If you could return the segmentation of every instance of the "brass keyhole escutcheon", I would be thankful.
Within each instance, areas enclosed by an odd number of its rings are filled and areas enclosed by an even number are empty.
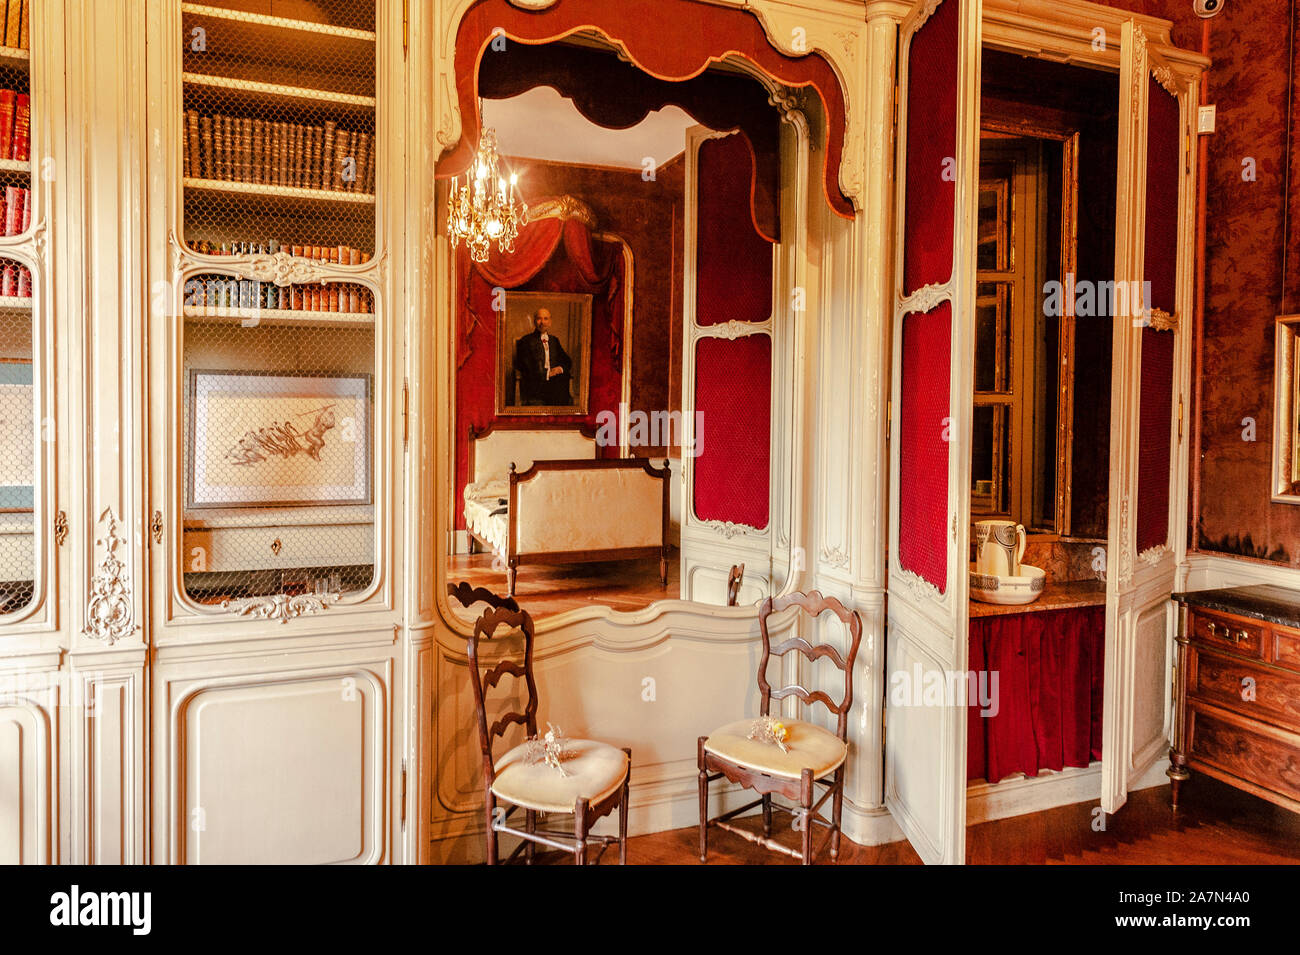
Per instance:
[[[273,554],[278,556],[282,547],[282,541],[278,538],[271,543],[271,550]]]

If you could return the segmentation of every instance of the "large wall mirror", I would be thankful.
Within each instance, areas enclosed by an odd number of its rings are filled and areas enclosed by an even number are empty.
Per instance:
[[[1032,551],[1025,560],[1042,561],[1061,580],[1093,577],[1093,545],[1105,542],[1107,530],[1111,345],[1113,307],[1117,86],[1113,74],[985,50],[983,58],[972,465],[972,520],[1006,519],[1025,526]]]
[[[727,604],[730,564],[748,563],[749,581],[731,594],[747,604],[769,593],[790,556],[773,554],[777,541],[790,548],[787,454],[772,452],[792,440],[791,401],[773,398],[794,376],[792,338],[782,324],[779,219],[795,213],[807,184],[782,181],[782,157],[805,146],[753,69],[725,62],[683,82],[666,81],[642,72],[595,33],[539,44],[506,42],[485,51],[477,69],[482,134],[471,160],[454,177],[441,169],[439,226],[453,242],[454,480],[448,498],[447,579],[514,595],[536,618],[594,607],[631,612],[677,598]],[[477,197],[485,187],[497,198],[476,248]],[[691,525],[718,539],[712,548],[692,544]],[[699,564],[708,564],[707,585],[691,583]]]

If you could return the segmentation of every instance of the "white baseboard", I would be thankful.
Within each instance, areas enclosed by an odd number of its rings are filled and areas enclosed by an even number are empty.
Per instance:
[[[1058,772],[1048,771],[1036,777],[1022,777],[995,784],[981,783],[967,788],[967,826],[1082,802],[1101,801],[1101,763],[1097,762],[1086,768],[1068,768]],[[1158,755],[1141,774],[1130,780],[1129,791],[1133,792],[1166,784],[1170,781],[1165,774],[1167,759]]]

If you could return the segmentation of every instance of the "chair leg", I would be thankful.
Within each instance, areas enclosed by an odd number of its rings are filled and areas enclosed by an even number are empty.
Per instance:
[[[699,769],[698,781],[699,795],[699,858],[702,863],[707,861],[708,791],[708,777],[705,764],[705,752],[704,747],[707,737],[702,736],[697,739],[697,761]]]
[[[812,865],[813,824],[812,820],[813,784],[812,770],[805,768],[801,775],[800,814],[802,821],[802,865]]]
[[[631,749],[625,746],[623,750],[628,759],[628,768],[623,784],[619,807],[619,865],[627,865],[627,830],[631,761]]]
[[[587,865],[587,824],[586,817],[589,803],[585,798],[577,798],[575,805],[575,837],[577,841],[574,851],[576,865]]]
[[[526,811],[525,818],[526,816],[525,829],[530,834],[535,833],[536,829],[537,812],[531,809]],[[535,852],[535,843],[529,840],[525,848],[525,864],[530,865],[534,864]]]
[[[772,826],[772,803],[770,794],[764,794],[762,800],[763,830],[765,838],[770,838]]]
[[[487,852],[487,865],[496,865],[498,861],[498,850],[497,833],[494,828],[496,804],[494,795],[490,791],[487,795],[485,808]]]
[[[517,569],[515,565],[511,565],[507,567],[507,596],[515,596],[515,591]]]
[[[836,771],[834,784],[834,794],[832,798],[832,822],[833,826],[830,847],[830,854],[833,861],[838,859],[841,836],[841,825],[844,775],[844,768],[843,765]]]

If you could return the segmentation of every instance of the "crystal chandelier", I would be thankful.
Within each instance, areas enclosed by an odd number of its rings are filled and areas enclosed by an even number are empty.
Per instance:
[[[485,129],[482,134],[478,150],[462,184],[460,176],[453,179],[448,201],[448,231],[453,248],[458,248],[462,240],[466,243],[473,261],[482,262],[487,260],[491,243],[495,241],[500,251],[506,253],[513,252],[519,225],[526,221],[528,208],[521,198],[517,205],[517,174],[510,173],[508,180],[500,174],[495,130]]]

